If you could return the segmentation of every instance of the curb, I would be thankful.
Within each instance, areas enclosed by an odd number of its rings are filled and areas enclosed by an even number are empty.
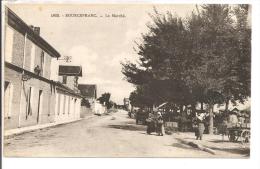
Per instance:
[[[186,144],[194,148],[196,148],[203,151],[207,152],[211,154],[216,155],[216,152],[213,150],[209,148],[203,146],[199,144],[195,143],[191,141],[187,141],[179,138],[178,139],[181,143]]]
[[[34,131],[43,129],[48,128],[54,127],[56,126],[63,125],[76,122],[86,119],[90,119],[94,117],[95,116],[87,116],[87,117],[74,120],[61,122],[54,123],[50,123],[39,125],[31,126],[20,128],[12,129],[4,131],[4,138],[8,138],[13,136],[22,134]]]

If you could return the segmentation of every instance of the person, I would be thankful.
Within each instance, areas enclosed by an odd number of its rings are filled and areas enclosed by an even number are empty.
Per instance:
[[[152,134],[150,133],[155,131],[155,127],[154,118],[152,113],[149,113],[147,120],[146,118],[147,130],[147,134]]]
[[[163,136],[163,118],[161,113],[159,112],[158,111],[157,124],[157,132],[159,136]]]
[[[201,141],[202,139],[205,128],[204,122],[205,116],[205,114],[203,113],[199,113],[201,114],[196,114],[196,118],[197,128],[196,127],[195,132],[196,140],[200,139]]]

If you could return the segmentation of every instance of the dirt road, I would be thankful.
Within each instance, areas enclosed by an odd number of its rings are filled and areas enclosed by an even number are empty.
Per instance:
[[[93,117],[72,123],[61,125],[55,127],[38,130],[4,139],[4,152],[5,156],[47,157],[219,157],[218,154],[214,155],[190,147],[190,146],[182,144],[176,139],[174,135],[157,136],[155,135],[147,135],[145,131],[145,126],[135,124],[135,120],[128,118],[126,111],[120,110],[118,112],[103,116],[93,116]],[[228,153],[225,154],[221,153],[220,156],[235,157],[241,157],[244,155]]]

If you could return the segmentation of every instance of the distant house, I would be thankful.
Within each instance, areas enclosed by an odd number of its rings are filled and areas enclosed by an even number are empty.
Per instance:
[[[97,86],[94,84],[79,84],[78,86],[78,90],[79,89],[82,96],[86,99],[94,100],[97,99]]]
[[[131,110],[131,106],[129,98],[124,98],[123,101],[124,102],[124,106],[128,111]]]
[[[82,77],[82,67],[80,66],[63,65],[60,65],[59,68],[59,74],[58,72],[59,79],[58,77],[59,81],[60,82],[64,85],[65,85],[73,90],[77,92],[79,92],[78,87],[78,78],[81,77]]]
[[[101,114],[99,110],[100,108],[98,107],[102,107],[102,105],[98,105],[100,104],[96,101],[97,97],[97,85],[93,84],[79,84],[78,87],[79,90],[81,95],[83,96],[83,99],[81,104],[82,106],[82,111],[81,116],[84,117],[90,111],[86,108],[91,108],[89,109],[93,112],[90,113]]]
[[[78,78],[82,76],[82,70],[81,66],[60,65],[59,68],[58,72],[59,78],[59,82],[60,86],[64,86],[73,93],[77,94],[78,96],[77,98],[66,91],[62,90],[58,90],[56,99],[59,104],[57,105],[59,106],[56,111],[56,121],[70,120],[71,119],[70,115],[75,117],[71,117],[76,119],[80,118],[82,96],[80,94],[78,88]]]

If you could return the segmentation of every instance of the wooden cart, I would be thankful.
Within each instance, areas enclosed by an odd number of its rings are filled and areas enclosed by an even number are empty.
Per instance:
[[[241,142],[242,144],[247,143],[251,142],[250,141],[250,134],[251,136],[250,129],[250,124],[248,123],[246,123],[242,125],[236,125],[229,128],[227,128],[228,132],[228,135],[229,141],[234,142]]]

